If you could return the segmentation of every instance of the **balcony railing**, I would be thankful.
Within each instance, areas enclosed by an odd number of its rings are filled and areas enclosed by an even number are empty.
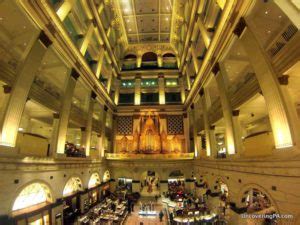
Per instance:
[[[186,160],[193,159],[194,157],[194,153],[187,153],[169,154],[131,154],[113,153],[106,153],[106,159],[113,160],[156,160],[158,159],[163,160]]]

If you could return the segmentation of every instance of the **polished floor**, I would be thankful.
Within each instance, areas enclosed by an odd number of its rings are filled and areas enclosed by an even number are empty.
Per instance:
[[[154,203],[154,210],[157,211],[157,216],[155,217],[149,217],[139,216],[139,214],[140,202],[144,202],[143,203],[151,201],[155,202],[154,198],[143,198],[135,205],[134,209],[134,213],[133,211],[128,217],[125,223],[125,225],[167,225],[167,217],[168,216],[164,215],[163,222],[160,222],[158,214],[161,211],[159,210],[163,210],[163,205],[161,201],[161,199],[159,199],[157,203]]]

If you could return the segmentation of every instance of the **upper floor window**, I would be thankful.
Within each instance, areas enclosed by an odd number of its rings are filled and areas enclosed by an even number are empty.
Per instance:
[[[156,87],[158,84],[158,80],[156,79],[142,79],[141,84],[142,87]]]

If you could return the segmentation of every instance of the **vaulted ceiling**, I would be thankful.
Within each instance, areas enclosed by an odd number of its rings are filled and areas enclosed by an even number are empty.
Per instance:
[[[119,0],[118,2],[120,10],[122,15],[121,15],[126,32],[127,38],[129,44],[144,43],[151,43],[155,42],[170,43],[170,38],[171,26],[173,6],[173,0]]]

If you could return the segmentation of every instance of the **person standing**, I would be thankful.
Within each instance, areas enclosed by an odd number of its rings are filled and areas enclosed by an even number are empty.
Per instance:
[[[162,211],[162,209],[159,214],[160,223],[161,222],[162,222],[164,215]]]

